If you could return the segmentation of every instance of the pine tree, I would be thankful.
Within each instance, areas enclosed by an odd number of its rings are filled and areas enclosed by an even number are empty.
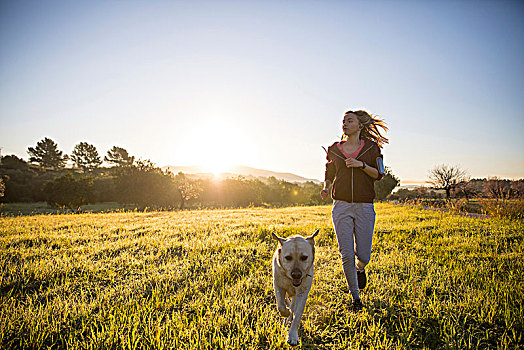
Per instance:
[[[76,145],[72,153],[71,158],[77,167],[83,169],[84,172],[92,170],[98,168],[102,164],[102,160],[100,158],[95,146],[91,145],[86,142],[81,142]]]
[[[108,163],[112,163],[118,166],[130,166],[132,165],[134,161],[134,157],[133,156],[129,156],[128,151],[123,148],[115,146],[113,146],[113,148],[107,152],[107,156],[103,159]]]
[[[40,164],[41,167],[46,168],[50,168],[56,170],[63,168],[65,164],[68,159],[67,155],[58,150],[57,144],[52,140],[46,137],[42,140],[38,142],[35,148],[31,147],[28,147],[29,161]]]

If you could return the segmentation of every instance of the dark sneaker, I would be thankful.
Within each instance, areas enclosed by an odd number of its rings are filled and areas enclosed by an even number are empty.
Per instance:
[[[360,271],[357,270],[357,274],[358,286],[361,290],[365,288],[367,283],[367,279],[365,271],[366,270]]]
[[[362,310],[363,306],[363,305],[360,299],[354,299],[352,303],[352,311],[354,312],[358,312]]]

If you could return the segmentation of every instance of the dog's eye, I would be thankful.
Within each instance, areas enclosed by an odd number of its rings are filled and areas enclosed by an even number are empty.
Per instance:
[[[285,259],[289,261],[293,260],[292,259],[292,256],[288,256],[290,255],[286,256],[285,255]]]
[[[309,256],[301,256],[300,259],[302,261],[306,261],[308,257]]]

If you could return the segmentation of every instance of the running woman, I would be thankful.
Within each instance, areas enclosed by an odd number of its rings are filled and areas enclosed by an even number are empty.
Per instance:
[[[378,128],[387,131],[384,121],[363,110],[348,111],[344,114],[342,126],[344,135],[342,142],[336,142],[328,148],[324,187],[320,194],[324,201],[328,198],[330,187],[333,200],[332,217],[334,227],[342,260],[342,265],[349,291],[353,299],[352,306],[353,311],[360,311],[363,307],[358,290],[366,286],[366,276],[365,267],[370,261],[372,241],[375,221],[375,212],[373,202],[375,197],[374,182],[382,178],[384,174],[383,159],[380,148],[389,141],[381,133]]]

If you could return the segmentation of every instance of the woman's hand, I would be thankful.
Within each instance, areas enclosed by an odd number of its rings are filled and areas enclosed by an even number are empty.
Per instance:
[[[348,168],[355,167],[361,167],[363,166],[363,162],[353,158],[347,158],[345,161],[346,165]]]
[[[320,193],[322,200],[326,200],[328,197],[329,193],[327,189],[322,189]]]

